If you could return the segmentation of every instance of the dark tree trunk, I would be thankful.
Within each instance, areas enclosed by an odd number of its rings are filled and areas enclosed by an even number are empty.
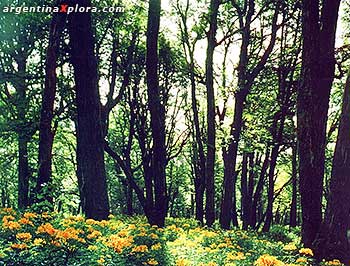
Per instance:
[[[202,181],[204,180],[199,176],[197,177],[195,177],[195,185],[194,183],[195,189],[195,216],[197,220],[201,222],[202,225],[204,221],[204,197],[205,185]]]
[[[350,199],[350,194],[349,190],[350,186],[350,105],[350,72],[349,72],[344,92],[342,110],[336,145],[334,155],[332,173],[330,184],[330,190],[328,198],[328,202],[324,222],[322,226],[321,232],[316,242],[316,254],[319,259],[325,258],[330,260],[335,259],[340,259],[345,265],[349,265],[350,257]]]
[[[94,52],[94,39],[92,31],[91,13],[74,13],[70,15],[69,27],[70,41],[76,88],[77,122],[77,161],[79,174],[82,179],[82,185],[81,189],[83,196],[82,208],[87,217],[99,220],[107,219],[109,212],[109,205],[107,191],[106,176],[104,160],[104,147],[103,132],[101,118],[101,110],[99,93],[97,81],[97,64]],[[79,6],[92,6],[89,0],[79,1]]]
[[[303,0],[303,52],[302,81],[299,89],[297,102],[299,159],[299,167],[300,189],[302,213],[302,240],[305,246],[312,247],[313,243],[320,228],[322,220],[322,196],[324,172],[325,161],[326,127],[330,93],[334,77],[335,61],[334,56],[335,36],[340,0],[325,0],[322,4],[322,13],[320,18],[319,13],[319,0]]]
[[[191,53],[190,71],[191,85],[191,100],[193,116],[194,132],[194,152],[196,155],[194,156],[196,159],[194,163],[194,167],[196,167],[195,181],[195,190],[196,214],[196,219],[203,224],[204,220],[204,204],[205,180],[205,169],[206,161],[201,133],[200,128],[199,113],[197,105],[196,94],[196,90],[194,62],[194,56],[192,51]]]
[[[297,147],[295,144],[292,148],[292,198],[290,212],[290,216],[289,223],[290,227],[295,227],[298,225],[297,222],[297,186],[297,160]]]
[[[259,208],[259,203],[261,200],[262,192],[264,184],[265,178],[269,164],[269,156],[270,152],[268,148],[266,150],[265,157],[260,173],[259,177],[254,194],[252,204],[251,217],[250,224],[251,228],[256,228],[258,220],[259,220],[259,211],[258,206]]]
[[[29,178],[30,176],[28,160],[28,143],[27,136],[22,136],[24,135],[20,133],[18,137],[18,154],[19,158],[18,169],[19,173],[18,174],[18,207],[19,209],[23,209],[29,206]]]
[[[36,194],[39,195],[43,193],[43,189],[45,185],[50,189],[51,176],[52,172],[52,148],[54,137],[54,132],[52,129],[52,124],[54,108],[54,103],[57,85],[57,79],[56,72],[58,51],[60,42],[60,38],[65,22],[66,18],[65,14],[54,14],[51,23],[49,37],[49,44],[46,55],[45,84],[42,98],[41,113],[39,127],[39,162],[38,177],[36,187]],[[52,195],[48,194],[35,198],[38,202],[46,200],[52,203]]]
[[[242,166],[241,179],[241,217],[243,224],[243,230],[249,229],[248,228],[248,219],[249,221],[248,214],[249,205],[248,200],[248,155],[245,151],[243,154]]]
[[[268,177],[268,183],[267,200],[266,219],[262,230],[265,232],[269,231],[271,224],[273,220],[273,207],[274,195],[275,175],[275,170],[277,163],[277,159],[279,151],[279,145],[275,145],[272,149],[271,153],[271,157],[269,170]]]
[[[131,185],[129,183],[127,186],[126,201],[127,207],[126,205],[127,215],[131,215],[130,216],[134,214],[133,203],[133,189]]]
[[[16,61],[18,65],[18,79],[17,83],[16,90],[18,94],[18,102],[16,106],[19,125],[17,130],[18,140],[18,208],[23,209],[29,206],[29,181],[30,175],[28,159],[28,143],[30,139],[31,135],[27,127],[26,117],[28,100],[26,93],[26,83],[25,79],[26,71],[26,55],[21,54],[17,57]]]
[[[206,206],[205,210],[206,224],[210,227],[214,223],[215,219],[215,186],[214,182],[215,178],[215,155],[216,151],[215,140],[215,103],[214,80],[213,60],[213,56],[216,45],[217,20],[220,3],[220,0],[211,0],[209,10],[209,21],[210,25],[208,35],[208,42],[206,58],[206,78],[207,100],[207,146],[206,169],[206,176],[205,180],[206,186]]]
[[[248,188],[247,193],[248,191],[247,200],[246,218],[247,220],[247,229],[249,228],[250,222],[252,218],[252,212],[253,198],[255,183],[256,176],[255,169],[254,154],[253,152],[248,154],[249,166]]]
[[[237,158],[238,146],[242,125],[242,121],[244,104],[248,91],[246,90],[240,90],[236,95],[235,100],[234,121],[231,127],[231,135],[233,139],[230,143],[227,149],[223,147],[224,171],[224,191],[223,198],[221,204],[220,220],[220,224],[223,229],[230,229],[232,220],[234,226],[238,226],[236,206],[235,198],[236,194],[235,191],[237,174],[235,168]]]
[[[146,73],[147,83],[148,105],[151,116],[151,127],[153,144],[152,151],[151,168],[154,185],[154,205],[148,207],[146,215],[150,224],[159,225],[157,226],[164,227],[165,219],[167,213],[168,201],[166,179],[166,158],[165,113],[164,99],[162,99],[161,92],[159,87],[158,68],[158,42],[160,18],[161,6],[161,0],[150,0],[148,13],[147,36]]]
[[[273,220],[273,206],[274,198],[275,176],[275,171],[281,143],[283,139],[284,124],[285,122],[287,106],[285,101],[283,101],[284,106],[281,106],[281,110],[276,113],[275,116],[274,126],[272,129],[274,147],[272,148],[271,155],[270,165],[268,179],[268,201],[266,213],[266,219],[264,224],[263,231],[266,232],[270,230],[270,227]],[[284,83],[280,88],[280,96],[283,100],[286,97],[282,91],[284,89]]]

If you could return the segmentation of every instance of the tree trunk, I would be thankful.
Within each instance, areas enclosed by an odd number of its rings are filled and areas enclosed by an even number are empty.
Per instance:
[[[336,145],[333,160],[332,174],[330,184],[330,190],[328,198],[328,202],[324,222],[322,226],[322,230],[316,242],[317,245],[316,254],[319,259],[325,258],[330,260],[335,259],[340,259],[345,265],[349,265],[350,257],[350,199],[350,194],[349,190],[350,184],[350,103],[350,72],[349,72],[344,92],[342,110]]]
[[[249,229],[248,228],[248,211],[249,207],[248,202],[248,155],[245,151],[243,154],[242,166],[241,181],[241,217],[243,224],[243,230]]]
[[[150,0],[149,4],[147,30],[147,39],[146,44],[147,48],[146,61],[146,75],[147,83],[148,105],[151,116],[151,127],[153,144],[152,151],[152,158],[151,163],[152,175],[154,183],[154,204],[146,213],[148,220],[152,224],[164,227],[165,219],[167,213],[168,201],[166,179],[166,161],[165,112],[164,99],[162,99],[161,92],[159,87],[158,68],[158,42],[160,18],[161,6],[161,0]]]
[[[25,79],[26,73],[26,55],[22,53],[16,58],[16,62],[18,65],[18,82],[16,88],[18,95],[18,101],[16,106],[19,125],[17,130],[18,140],[18,208],[23,209],[29,206],[29,181],[30,175],[28,159],[28,143],[31,136],[27,127],[26,118],[27,109],[28,101],[26,93],[26,83]]]
[[[303,0],[303,30],[302,81],[298,92],[297,105],[298,129],[300,190],[302,211],[302,240],[305,246],[312,247],[313,243],[320,228],[322,220],[322,197],[325,159],[326,129],[330,92],[334,78],[335,62],[334,56],[335,36],[340,0],[327,0],[323,1],[321,18],[319,15],[319,0]]]
[[[297,178],[297,147],[295,144],[292,148],[292,198],[290,212],[290,216],[289,223],[290,227],[296,227],[297,225]]]
[[[220,224],[223,229],[230,229],[232,218],[237,216],[235,197],[236,178],[237,174],[235,168],[237,157],[238,147],[239,141],[242,125],[242,121],[244,104],[248,91],[246,90],[242,90],[237,92],[235,100],[234,121],[231,127],[231,135],[233,139],[230,143],[227,150],[223,147],[224,171],[224,191],[223,198],[221,204],[220,220]],[[238,226],[237,220],[233,220],[234,226]]]
[[[39,162],[38,177],[36,187],[36,192],[37,196],[43,193],[43,188],[45,185],[50,189],[51,176],[52,172],[52,148],[54,137],[54,133],[52,129],[52,124],[54,108],[54,103],[57,85],[56,86],[57,80],[56,72],[58,51],[60,42],[60,38],[66,19],[66,15],[58,14],[54,14],[51,23],[49,37],[49,44],[46,55],[45,84],[42,98],[41,113],[39,127]],[[53,199],[51,194],[35,198],[37,202],[47,200],[52,203]]]
[[[78,171],[82,178],[82,187],[83,197],[82,208],[87,217],[99,220],[107,219],[109,212],[109,205],[107,191],[106,176],[104,160],[104,145],[99,92],[97,81],[97,64],[94,52],[94,39],[92,29],[91,13],[74,13],[70,15],[69,27],[70,41],[76,88],[77,122],[77,159]],[[92,5],[89,0],[81,0],[78,5],[87,7]]]
[[[206,169],[206,208],[205,213],[207,226],[211,227],[215,220],[215,186],[214,182],[215,178],[215,155],[216,151],[215,140],[216,136],[215,131],[215,102],[214,79],[213,60],[213,56],[216,45],[217,20],[220,3],[220,0],[211,0],[209,10],[209,21],[210,25],[208,35],[208,42],[206,58],[206,78],[207,100],[207,146]]]
[[[30,178],[28,159],[28,142],[27,137],[20,133],[18,137],[18,154],[19,158],[18,171],[19,171],[18,176],[18,208],[20,209],[24,209],[29,206],[29,176]]]
[[[254,193],[252,204],[251,216],[250,225],[252,228],[256,228],[257,224],[257,222],[259,219],[259,208],[258,210],[260,199],[261,201],[262,192],[264,184],[266,174],[269,164],[269,156],[270,152],[268,147],[266,150],[265,157],[260,173],[259,179]]]

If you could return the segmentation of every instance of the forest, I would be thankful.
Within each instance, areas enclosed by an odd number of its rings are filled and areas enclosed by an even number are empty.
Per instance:
[[[176,266],[300,266],[350,265],[350,0],[344,0],[93,0],[0,0],[0,265],[13,266],[69,266],[141,266],[145,265]]]

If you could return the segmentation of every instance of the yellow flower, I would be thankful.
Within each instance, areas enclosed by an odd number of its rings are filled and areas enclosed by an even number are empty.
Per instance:
[[[159,243],[155,244],[151,246],[151,250],[157,250],[161,249],[161,245],[162,244]]]
[[[29,212],[27,212],[23,214],[23,217],[27,219],[33,219],[37,217],[37,214]]]
[[[152,258],[153,259],[148,260],[147,263],[149,265],[158,265],[159,264],[156,260]]]
[[[312,257],[314,255],[312,250],[309,248],[302,248],[299,250],[299,254],[311,256]]]
[[[153,233],[152,232],[149,236],[153,239],[158,239],[158,235],[157,235]]]
[[[50,216],[47,212],[43,212],[41,215],[42,218],[45,219],[51,219],[52,218],[51,215]]]
[[[79,242],[79,235],[80,231],[74,228],[70,227],[69,227],[64,230],[57,230],[56,233],[56,238],[59,239],[67,240],[71,239],[74,240],[78,240]]]
[[[49,223],[45,223],[47,224],[40,225],[37,230],[36,232],[39,233],[45,233],[51,236],[53,236],[56,232],[57,230]]]
[[[217,248],[221,249],[219,248],[226,248],[227,246],[227,244],[225,243],[219,243],[217,247]]]
[[[11,208],[4,208],[1,210],[5,213],[11,213],[16,212]]]
[[[47,242],[43,239],[41,238],[37,238],[33,240],[35,241],[33,242],[35,246],[41,246],[45,244]]]
[[[183,259],[178,259],[176,262],[176,266],[190,266],[190,262],[186,259],[185,259],[181,258]]]
[[[300,259],[299,257],[296,261],[296,263],[307,263],[307,259],[302,257]]]
[[[283,249],[283,250],[288,251],[293,251],[297,249],[296,245],[294,244],[296,243],[291,242],[293,243],[290,243],[284,246]]]
[[[3,224],[3,227],[8,229],[11,230],[17,230],[21,228],[21,225],[17,222],[12,221],[8,221],[8,222]]]
[[[87,236],[88,239],[93,239],[98,237],[102,235],[103,234],[99,231],[95,230],[93,231],[89,234]]]
[[[97,263],[99,263],[99,265],[103,265],[103,264],[105,261],[104,257],[101,257],[98,261],[97,259]]]
[[[111,235],[107,241],[104,241],[106,246],[113,248],[116,251],[114,252],[120,253],[124,250],[123,249],[131,246],[133,242],[133,238],[131,236],[129,237],[124,238],[120,237],[117,235]]]
[[[15,217],[11,215],[7,215],[2,218],[3,223],[8,223],[8,221],[12,221],[15,220]]]
[[[211,261],[206,265],[209,266],[217,266],[218,264],[212,261]]]
[[[331,261],[328,261],[324,264],[328,266],[329,265],[336,266],[340,266],[345,265],[341,263],[338,259],[335,259]]]
[[[260,256],[254,264],[254,265],[259,266],[283,266],[284,264],[275,257],[268,254],[263,254],[265,255]]]
[[[148,247],[145,245],[139,245],[141,246],[137,246],[132,249],[132,252],[148,252]]]
[[[33,226],[34,225],[32,221],[31,221],[27,218],[22,218],[17,221],[21,224],[25,225],[29,225]]]
[[[97,250],[98,248],[98,247],[93,245],[89,245],[87,249],[93,251]]]
[[[16,236],[17,239],[23,241],[25,241],[26,242],[31,240],[32,236],[30,233],[18,233]]]
[[[246,258],[243,252],[239,252],[235,255],[231,253],[228,253],[227,256],[227,260],[231,261],[232,259],[232,261],[235,260],[244,260]]]
[[[19,244],[15,243],[11,245],[11,248],[14,249],[22,250],[27,248],[27,244],[23,243]]]

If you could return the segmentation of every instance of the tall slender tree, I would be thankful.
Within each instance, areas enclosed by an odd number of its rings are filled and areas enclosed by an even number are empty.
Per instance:
[[[149,201],[153,205],[146,208],[146,214],[150,223],[160,226],[164,226],[165,218],[167,211],[168,201],[166,179],[166,162],[167,164],[166,151],[165,112],[165,98],[162,99],[161,92],[159,85],[158,68],[158,41],[160,21],[161,4],[161,0],[150,0],[149,5],[147,29],[146,54],[146,74],[147,84],[148,106],[151,117],[151,126],[153,146],[152,148],[151,169],[151,173],[154,184],[154,202]]]
[[[207,36],[208,41],[206,59],[206,75],[207,103],[207,147],[205,179],[206,187],[206,205],[205,212],[206,224],[211,227],[215,220],[215,187],[214,183],[215,175],[215,155],[216,151],[215,140],[215,100],[214,79],[213,60],[214,50],[216,46],[216,37],[219,8],[221,1],[219,0],[211,0],[209,10],[209,22],[210,24]]]
[[[58,54],[58,50],[59,48],[61,35],[63,31],[66,19],[66,13],[55,13],[53,16],[50,27],[49,42],[46,54],[45,72],[45,85],[42,97],[41,112],[39,127],[39,162],[38,177],[36,187],[36,191],[37,195],[42,194],[44,186],[47,185],[50,189],[50,185],[52,170],[52,149],[54,137],[54,132],[52,128],[52,123],[54,112],[54,104],[57,85],[57,77],[56,73]],[[52,200],[52,195],[40,195],[43,197],[36,197],[39,201],[47,199],[51,202]]]

